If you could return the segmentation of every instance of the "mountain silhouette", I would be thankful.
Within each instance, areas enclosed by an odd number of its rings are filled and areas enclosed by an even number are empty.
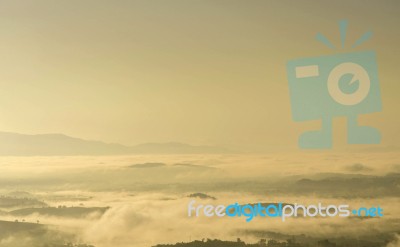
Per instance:
[[[86,140],[61,134],[42,134],[32,135],[4,132],[0,132],[0,156],[57,156],[94,155],[109,155],[144,154],[191,154],[214,153],[228,153],[229,151],[223,148],[208,146],[195,146],[187,144],[174,142],[164,143],[146,143],[133,146],[129,146],[113,143],[107,143],[99,141]]]

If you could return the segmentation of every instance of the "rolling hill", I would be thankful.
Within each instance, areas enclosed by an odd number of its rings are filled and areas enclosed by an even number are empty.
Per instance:
[[[61,134],[44,134],[32,135],[4,132],[0,132],[0,156],[63,156],[86,155],[117,155],[140,154],[190,154],[213,153],[228,153],[229,151],[222,148],[210,146],[195,146],[187,144],[174,142],[164,143],[146,143],[133,146],[129,146],[113,143],[106,143],[99,141],[94,141],[71,137]]]

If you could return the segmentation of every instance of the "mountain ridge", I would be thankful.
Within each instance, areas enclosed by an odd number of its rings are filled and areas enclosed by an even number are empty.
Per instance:
[[[40,134],[24,134],[0,131],[0,156],[67,156],[90,155],[117,155],[140,154],[209,154],[228,153],[232,152],[224,148],[212,146],[198,146],[177,142],[155,143],[144,143],[133,146],[129,146],[116,143],[109,143],[93,140],[87,140],[58,133]]]

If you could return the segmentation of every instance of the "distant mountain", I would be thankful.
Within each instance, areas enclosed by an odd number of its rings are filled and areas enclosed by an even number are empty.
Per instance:
[[[216,200],[216,198],[212,196],[208,195],[207,194],[198,192],[199,193],[194,193],[187,196],[187,197],[194,198],[205,199],[209,199]]]
[[[383,176],[375,176],[355,174],[342,174],[332,175],[328,177],[323,177],[320,179],[304,178],[300,179],[289,185],[286,191],[297,195],[304,194],[320,195],[336,197],[347,197],[351,198],[358,197],[360,198],[365,197],[369,198],[398,196],[400,193],[400,173],[390,173]],[[321,174],[325,176],[327,175]]]
[[[153,162],[149,163],[135,164],[128,167],[133,168],[138,168],[142,169],[149,168],[162,167],[166,166],[166,164],[157,162]]]
[[[208,153],[227,153],[230,151],[223,148],[211,146],[194,146],[187,144],[175,142],[171,142],[167,143],[150,143],[140,144],[131,148],[136,153],[156,153],[165,154],[174,153],[185,154]]]
[[[60,134],[49,134],[29,135],[12,133],[0,132],[0,155],[30,156],[33,155],[41,156],[54,155],[91,155],[114,154],[125,154],[130,152],[130,148],[117,144],[108,144],[97,141],[89,141]]]
[[[82,218],[91,215],[99,217],[105,213],[110,207],[92,207],[88,208],[82,207],[42,207],[40,208],[25,208],[12,211],[7,213],[14,216],[23,216],[25,217],[33,214],[51,216],[63,217],[76,218]]]
[[[37,200],[38,199],[32,198],[20,198],[9,196],[5,196],[1,195],[0,198],[0,208],[3,209],[17,208],[26,207],[40,207],[47,206],[47,204],[45,202]]]
[[[30,135],[4,132],[0,132],[0,156],[59,156],[88,155],[109,155],[132,154],[183,154],[216,153],[225,153],[229,151],[221,148],[208,146],[196,146],[180,143],[148,143],[135,146],[125,146],[120,144],[110,143],[106,143],[98,141],[93,141],[70,137],[62,134],[46,134]]]

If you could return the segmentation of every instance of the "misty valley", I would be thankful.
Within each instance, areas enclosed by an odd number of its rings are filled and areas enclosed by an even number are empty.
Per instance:
[[[188,247],[192,246],[217,247],[229,246],[304,247],[362,247],[393,247],[399,242],[400,224],[398,203],[400,192],[400,162],[396,154],[390,155],[377,152],[359,154],[341,153],[324,155],[317,153],[300,154],[239,155],[227,154],[94,156],[68,156],[0,157],[0,246],[9,247],[27,246],[38,247],[69,247],[155,246],[159,247],[174,246]],[[249,204],[260,202],[269,205],[279,202],[289,205],[296,203],[311,204],[321,202],[325,204],[346,203],[353,207],[370,207],[379,205],[384,211],[384,217],[323,217],[315,218],[293,217],[283,222],[279,219],[254,217],[250,223],[242,217],[187,217],[187,206],[192,199],[197,203],[217,205],[234,203]]]

